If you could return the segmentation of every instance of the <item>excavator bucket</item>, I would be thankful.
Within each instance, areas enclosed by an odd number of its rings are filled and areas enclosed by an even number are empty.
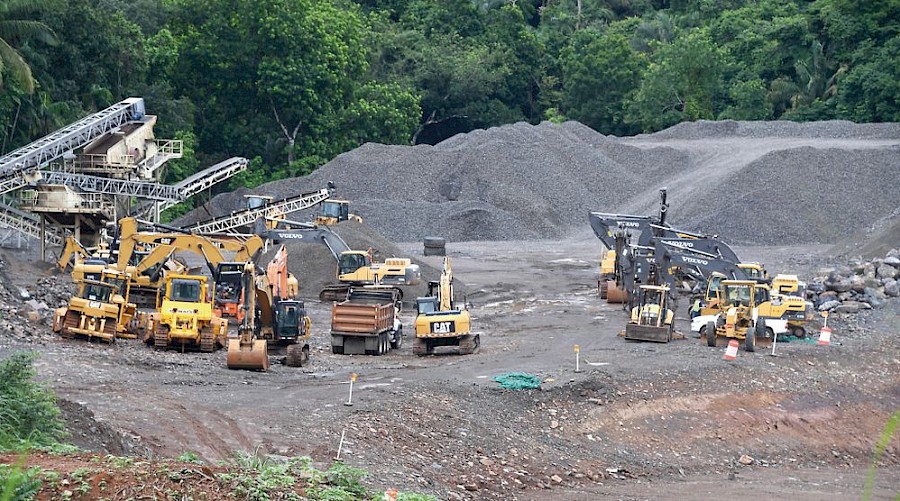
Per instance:
[[[227,367],[230,369],[235,369],[267,371],[269,366],[269,362],[267,354],[267,342],[264,340],[253,340],[249,342],[244,342],[240,339],[228,339]]]
[[[606,298],[608,303],[626,303],[628,295],[623,287],[617,287],[617,286],[615,281],[609,281],[607,284],[607,294]]]

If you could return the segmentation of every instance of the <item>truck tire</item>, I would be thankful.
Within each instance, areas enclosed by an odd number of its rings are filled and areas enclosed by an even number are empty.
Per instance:
[[[745,335],[744,346],[745,351],[750,352],[755,352],[756,339],[765,337],[765,319],[759,318],[753,328],[748,328]]]
[[[446,250],[445,248],[446,242],[444,238],[436,237],[425,237],[424,241],[424,245],[423,254],[427,256],[432,255],[437,255],[442,256],[446,255]]]
[[[401,348],[403,341],[402,329],[393,333],[393,339],[391,342],[391,348],[396,350]]]
[[[709,321],[705,327],[707,339],[707,345],[710,347],[716,347],[717,336],[715,323],[713,321]]]

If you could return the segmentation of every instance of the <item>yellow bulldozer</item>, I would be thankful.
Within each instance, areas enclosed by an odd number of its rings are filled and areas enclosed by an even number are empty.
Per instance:
[[[227,337],[227,321],[214,315],[212,302],[209,298],[209,284],[207,276],[199,275],[167,274],[163,285],[159,290],[156,310],[148,315],[144,341],[160,349],[175,347],[183,350],[199,350],[203,352],[211,352],[225,345]]]
[[[441,346],[457,346],[460,354],[473,354],[480,346],[480,335],[470,333],[470,315],[467,308],[457,309],[454,304],[453,277],[450,257],[444,257],[442,273],[439,280],[429,282],[429,296],[417,298],[417,316],[415,322],[415,338],[413,344],[413,353],[421,356],[433,353],[434,348]]]
[[[60,333],[63,338],[85,337],[89,340],[97,339],[111,343],[115,341],[116,335],[116,329],[120,316],[120,307],[113,299],[118,293],[118,289],[115,285],[97,280],[85,279],[79,282],[78,292],[70,299],[67,307],[58,308],[54,318],[53,331]]]

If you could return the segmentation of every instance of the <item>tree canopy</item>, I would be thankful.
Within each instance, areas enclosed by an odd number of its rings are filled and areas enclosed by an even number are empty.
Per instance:
[[[170,165],[168,176],[173,181],[231,155],[253,157],[252,170],[233,181],[231,187],[308,173],[340,153],[369,141],[409,145],[424,126],[454,119],[453,132],[523,121],[576,119],[604,134],[624,135],[658,130],[689,119],[812,120],[839,118],[861,122],[898,121],[900,111],[900,0],[753,0],[631,0],[46,0],[40,1],[0,0],[0,144],[4,153],[130,95],[144,96],[149,111],[160,116],[157,135],[185,139],[190,156]],[[427,136],[440,141],[440,131]]]

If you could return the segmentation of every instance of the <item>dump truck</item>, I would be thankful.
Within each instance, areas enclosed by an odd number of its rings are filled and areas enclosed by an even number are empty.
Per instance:
[[[358,354],[381,355],[387,353],[392,348],[399,348],[402,342],[402,325],[398,317],[400,299],[394,288],[374,287],[351,288],[347,295],[347,299],[340,302],[334,302],[332,306],[331,334],[332,352],[336,354]]]

